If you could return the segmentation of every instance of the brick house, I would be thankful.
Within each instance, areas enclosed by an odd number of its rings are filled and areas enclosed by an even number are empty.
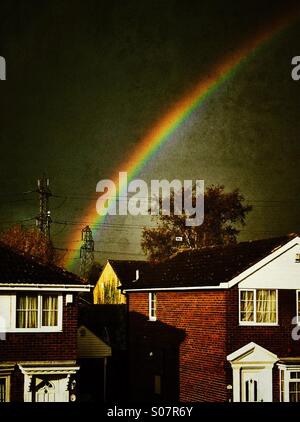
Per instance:
[[[129,318],[130,395],[133,400],[173,400],[203,402],[300,401],[300,329],[300,260],[300,238],[296,236],[244,242],[229,246],[207,248],[195,251],[183,251],[164,263],[155,266],[136,281],[123,286],[123,290],[127,295]]]
[[[147,271],[148,267],[152,265],[147,261],[123,260],[115,260],[109,259],[105,264],[95,285],[93,292],[93,304],[126,304],[126,296],[122,294],[119,288],[122,284],[127,284],[139,277],[139,273],[142,271]],[[140,268],[137,272],[136,268]]]
[[[89,291],[89,286],[83,285],[80,279],[73,274],[56,267],[43,265],[31,258],[15,252],[6,246],[0,243],[0,402],[19,401],[31,402],[36,401],[55,401],[66,402],[76,399],[75,377],[79,367],[77,363],[77,330],[78,296],[79,292]]]

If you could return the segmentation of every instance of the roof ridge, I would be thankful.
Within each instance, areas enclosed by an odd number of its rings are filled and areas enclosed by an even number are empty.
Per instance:
[[[33,266],[36,271],[41,270],[47,270],[55,273],[59,276],[70,279],[74,279],[84,285],[84,281],[77,275],[64,269],[64,268],[54,264],[48,263],[43,262],[35,256],[30,254],[23,251],[17,250],[0,240],[0,248],[10,254],[12,259],[16,258],[17,259],[21,259],[25,265]]]

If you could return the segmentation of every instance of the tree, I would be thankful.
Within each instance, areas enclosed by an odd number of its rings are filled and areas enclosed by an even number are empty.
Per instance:
[[[15,225],[10,228],[5,232],[0,235],[0,241],[17,251],[24,253],[24,254],[36,257],[40,262],[47,264],[57,264],[60,259],[59,255],[57,254],[51,241],[42,233],[36,228],[26,228],[20,225]]]
[[[183,248],[190,249],[197,249],[214,245],[222,245],[232,243],[236,243],[239,232],[237,225],[244,226],[247,214],[252,210],[252,206],[248,205],[244,205],[244,197],[237,188],[231,192],[225,192],[224,185],[212,185],[205,190],[204,197],[204,220],[202,225],[196,226],[186,226],[186,219],[187,215],[184,211],[182,215],[174,215],[174,211],[167,215],[163,215],[160,207],[160,212],[158,216],[153,217],[156,221],[156,228],[143,227],[141,246],[144,252],[151,261],[159,261],[168,258],[178,250]],[[182,242],[176,242],[176,236],[182,237]],[[174,192],[170,199],[171,205],[174,201]]]

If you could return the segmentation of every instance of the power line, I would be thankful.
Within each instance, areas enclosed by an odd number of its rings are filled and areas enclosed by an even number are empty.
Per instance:
[[[23,199],[18,199],[6,201],[5,202],[1,201],[1,205],[4,205],[12,203],[18,203],[18,202],[22,203],[27,202],[31,202],[35,200],[34,198],[25,198]]]
[[[34,221],[35,219],[35,217],[32,218],[19,220],[7,220],[3,221],[5,220],[0,221],[0,224],[16,224],[25,222]]]
[[[81,198],[92,199],[99,198],[101,192],[95,192],[88,194],[72,194],[68,195],[60,194],[52,194],[52,198],[75,199],[83,199]],[[246,203],[247,202],[272,203],[300,203],[300,200],[278,199],[274,200],[268,199],[261,199],[245,198]],[[28,190],[30,191],[18,192],[12,193],[0,192],[0,197],[14,197],[23,195],[27,195],[32,193],[36,193],[36,190]],[[129,198],[131,194],[134,195],[136,194],[129,192],[128,195],[107,195],[105,194],[107,198]],[[151,199],[151,196],[143,196],[138,199]]]
[[[94,250],[94,253],[109,253],[120,254],[133,255],[144,256],[144,254],[140,253],[130,252],[126,252],[122,251],[122,252],[117,251],[105,250]],[[54,249],[56,250],[70,252],[76,252],[80,253],[80,249],[61,248],[56,247]],[[79,256],[78,259],[81,259]]]
[[[142,228],[146,225],[142,224],[135,224],[127,223],[129,224],[115,223],[100,223],[92,224],[92,221],[62,221],[54,220],[53,222],[54,224],[75,226],[77,225],[81,226],[86,224],[89,225],[94,228],[110,227],[121,228],[138,228],[136,229]]]

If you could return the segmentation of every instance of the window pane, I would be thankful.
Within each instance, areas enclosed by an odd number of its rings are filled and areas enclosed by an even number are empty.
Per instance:
[[[5,402],[6,394],[6,379],[4,378],[0,378],[0,402]]]
[[[256,323],[276,323],[276,290],[257,290],[256,295],[257,293],[256,300]]]
[[[240,313],[241,313],[240,317],[241,321],[254,321],[254,292],[252,291],[241,291],[241,294],[240,299],[241,297],[240,306]]]
[[[53,296],[47,295],[48,296],[43,296],[42,301],[42,326],[57,326],[58,324],[58,298],[57,296]]]
[[[280,371],[281,379],[280,392],[281,402],[284,402],[284,381],[285,371],[283,370]]]
[[[155,318],[156,318],[156,293],[150,293],[150,299],[149,297],[150,303],[150,317]]]
[[[290,372],[290,378],[293,379],[300,379],[300,372],[298,371],[292,371],[294,372]]]
[[[38,328],[38,296],[18,296],[17,301],[16,318],[17,328]]]
[[[300,402],[300,382],[298,381],[294,381],[289,383],[289,398],[290,402]]]

